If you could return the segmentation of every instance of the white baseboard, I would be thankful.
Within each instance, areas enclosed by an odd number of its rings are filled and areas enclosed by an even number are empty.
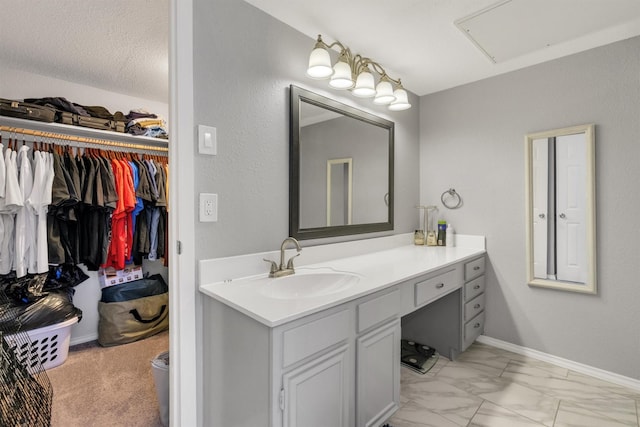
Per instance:
[[[640,391],[640,380],[628,377],[563,358],[539,351],[482,335],[476,339],[480,343],[495,347],[543,361],[609,382],[635,390]]]
[[[90,334],[82,336],[74,337],[71,338],[69,346],[70,345],[71,346],[88,342],[97,340],[98,338],[98,334],[96,333],[94,334]]]

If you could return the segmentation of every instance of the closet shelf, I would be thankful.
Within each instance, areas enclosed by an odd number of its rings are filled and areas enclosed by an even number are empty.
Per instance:
[[[23,128],[37,131],[55,133],[87,138],[91,138],[114,141],[130,144],[138,144],[163,148],[168,148],[168,140],[142,136],[138,136],[129,134],[70,125],[55,123],[48,123],[22,119],[4,116],[0,116],[0,125],[19,128]]]

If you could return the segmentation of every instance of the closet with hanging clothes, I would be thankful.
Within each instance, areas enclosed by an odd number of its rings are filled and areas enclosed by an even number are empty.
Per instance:
[[[25,289],[27,293],[13,294],[25,297],[26,307],[40,310],[38,316],[32,311],[21,314],[18,320],[33,337],[29,352],[40,353],[51,343],[46,355],[39,354],[43,368],[48,370],[64,364],[70,345],[95,340],[104,348],[129,343],[157,335],[141,344],[150,351],[145,360],[168,348],[166,331],[169,325],[168,287],[165,281],[168,265],[168,140],[125,135],[48,123],[40,123],[0,116],[0,287]],[[102,279],[112,272],[133,271],[146,273],[130,282],[121,280],[109,287]],[[54,376],[53,386],[68,388],[72,381],[67,374]],[[81,395],[98,393],[89,378]],[[0,307],[0,332],[7,330],[3,313],[9,312]],[[73,343],[72,328],[80,328],[80,337]],[[147,354],[123,345],[120,351]],[[141,381],[153,381],[150,370]],[[82,376],[77,366],[69,371]],[[57,289],[51,289],[49,283],[62,285]],[[68,419],[58,411],[57,419]],[[43,327],[35,321],[54,325]],[[64,336],[58,344],[52,341]],[[44,329],[46,336],[37,335]]]
[[[31,275],[50,273],[53,266],[81,266],[84,273],[105,275],[145,264],[152,273],[161,273],[166,278],[168,227],[168,141],[132,136],[113,135],[109,132],[85,130],[79,132],[100,138],[72,135],[77,129],[63,125],[35,123],[14,118],[0,117],[0,208],[0,275],[5,282]],[[88,329],[90,338],[98,338],[97,301],[80,304],[93,323]]]

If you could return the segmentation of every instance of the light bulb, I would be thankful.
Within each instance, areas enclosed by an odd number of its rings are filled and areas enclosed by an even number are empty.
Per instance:
[[[365,68],[358,76],[356,80],[355,86],[352,92],[354,96],[365,98],[373,97],[376,93],[374,78],[370,71]]]
[[[394,91],[394,95],[396,100],[389,104],[388,109],[392,111],[400,111],[405,110],[411,108],[411,104],[408,101],[408,95],[405,89],[399,87]]]
[[[333,69],[333,74],[329,83],[330,86],[336,89],[348,89],[353,87],[354,81],[353,83],[351,68],[348,63],[342,60],[338,60]]]
[[[376,94],[373,102],[378,105],[385,105],[389,104],[395,100],[395,96],[393,94],[393,89],[391,83],[387,79],[383,77],[376,87]]]
[[[328,51],[323,47],[315,47],[311,53],[309,59],[309,65],[307,71],[308,76],[315,79],[323,79],[327,78],[333,74],[333,69],[331,66],[331,59]]]

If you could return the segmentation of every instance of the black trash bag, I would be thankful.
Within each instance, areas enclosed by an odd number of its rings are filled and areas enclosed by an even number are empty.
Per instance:
[[[75,317],[80,321],[82,317],[82,311],[73,305],[72,298],[75,291],[71,287],[66,289],[54,290],[50,291],[38,300],[28,305],[19,305],[11,301],[5,303],[0,305],[0,331],[26,331],[56,324],[66,321]]]
[[[159,273],[151,276],[138,280],[118,285],[108,287],[103,289],[101,301],[106,303],[127,301],[140,298],[162,294],[168,292],[168,287],[162,276]]]
[[[67,263],[56,266],[50,266],[48,276],[44,286],[44,291],[71,287],[75,287],[89,278],[89,277],[81,268],[74,264]]]
[[[4,277],[2,283],[2,287],[6,295],[18,304],[29,304],[38,300],[47,295],[43,290],[47,277],[47,273],[42,274],[28,275],[16,279],[14,274],[12,278]]]

